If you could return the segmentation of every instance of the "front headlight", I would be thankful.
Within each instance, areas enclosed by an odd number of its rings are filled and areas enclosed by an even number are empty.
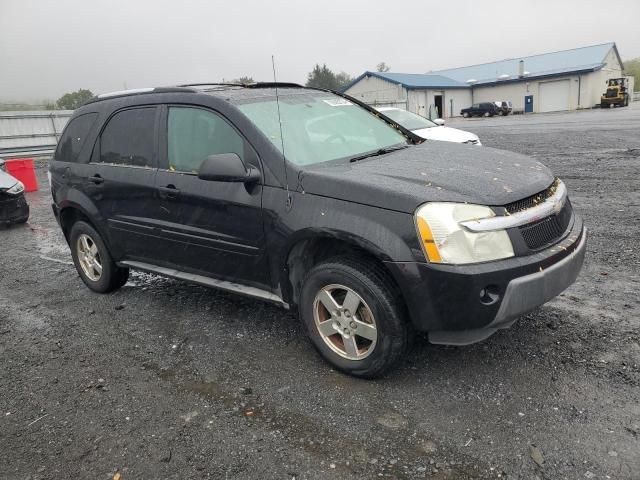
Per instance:
[[[460,222],[496,216],[490,207],[478,205],[455,203],[429,203],[420,207],[415,214],[417,231],[425,254],[431,263],[468,264],[508,258],[514,256],[513,247],[506,231],[471,232],[461,225]]]
[[[24,184],[20,181],[17,182],[17,183],[10,188],[6,190],[6,193],[13,195],[21,194],[24,190]]]

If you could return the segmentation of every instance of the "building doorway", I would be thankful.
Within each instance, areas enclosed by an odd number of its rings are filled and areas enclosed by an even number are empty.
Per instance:
[[[434,95],[435,113],[434,111],[435,117],[433,118],[444,118],[444,100],[443,95]]]
[[[533,95],[528,95],[524,97],[525,101],[525,105],[524,112],[527,113],[533,113]]]

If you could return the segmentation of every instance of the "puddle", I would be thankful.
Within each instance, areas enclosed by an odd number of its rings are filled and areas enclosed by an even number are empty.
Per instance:
[[[41,257],[45,257],[46,260],[52,259],[67,262],[71,259],[69,248],[63,236],[61,231],[52,229],[39,224],[30,220],[29,225],[30,229],[33,233],[32,237],[36,244],[36,247]]]

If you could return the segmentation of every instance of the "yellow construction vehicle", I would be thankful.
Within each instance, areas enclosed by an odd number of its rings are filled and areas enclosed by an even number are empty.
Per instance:
[[[628,79],[623,77],[624,78],[613,78],[608,80],[606,92],[601,97],[601,102],[600,104],[601,108],[610,108],[610,106],[629,106]]]

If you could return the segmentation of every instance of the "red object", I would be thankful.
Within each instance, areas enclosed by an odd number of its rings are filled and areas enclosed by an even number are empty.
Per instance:
[[[7,172],[19,180],[24,184],[26,192],[38,191],[38,185],[35,173],[33,158],[28,158],[26,159],[20,159],[6,160],[5,164]]]

